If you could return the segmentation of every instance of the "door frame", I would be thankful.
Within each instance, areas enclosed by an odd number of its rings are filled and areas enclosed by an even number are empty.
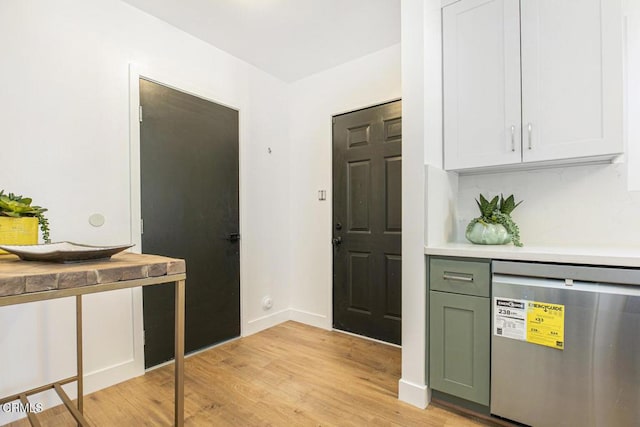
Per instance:
[[[243,184],[244,144],[243,144],[245,132],[242,108],[236,105],[236,100],[229,100],[204,88],[208,85],[206,81],[197,82],[198,78],[187,70],[165,69],[156,66],[152,67],[129,63],[129,141],[130,151],[129,156],[130,180],[130,242],[136,245],[131,250],[136,253],[141,253],[142,246],[141,231],[141,179],[140,156],[140,123],[139,119],[140,89],[139,79],[144,79],[234,110],[238,112],[239,130],[238,146],[239,154],[239,232],[242,236],[246,219],[243,208],[246,194]],[[142,287],[132,288],[132,293],[134,366],[139,373],[144,373],[144,328]],[[240,239],[240,337],[245,335],[244,315],[246,306],[244,285],[246,274],[246,251]],[[188,288],[188,273],[186,284]]]
[[[334,305],[333,297],[334,283],[334,248],[331,242],[333,238],[334,224],[333,201],[334,203],[333,184],[334,177],[333,134],[333,120],[336,116],[370,108],[379,106],[397,101],[402,101],[402,97],[394,97],[386,100],[383,100],[357,107],[349,108],[340,112],[333,113],[330,118],[330,137],[329,139],[331,180],[330,183],[330,195],[327,199],[331,204],[329,215],[329,233],[328,238],[331,263],[330,278],[328,289],[329,306],[328,315],[328,327],[332,330],[350,334],[349,332],[338,330],[333,327],[334,323],[333,315]],[[380,341],[372,338],[356,335],[365,339],[379,342],[393,346],[402,347],[395,344]]]

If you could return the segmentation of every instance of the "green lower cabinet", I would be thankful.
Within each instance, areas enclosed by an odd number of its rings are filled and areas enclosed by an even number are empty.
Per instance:
[[[490,298],[465,295],[435,291],[430,291],[430,318],[429,385],[432,389],[483,405],[489,405],[490,389]]]

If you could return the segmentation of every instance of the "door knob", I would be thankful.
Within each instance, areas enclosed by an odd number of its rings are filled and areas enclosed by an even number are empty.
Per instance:
[[[337,237],[332,239],[332,244],[335,246],[339,246],[342,242],[342,238],[339,236]]]
[[[339,222],[337,222],[335,226],[336,231],[337,230],[341,230],[342,228],[342,224]]]

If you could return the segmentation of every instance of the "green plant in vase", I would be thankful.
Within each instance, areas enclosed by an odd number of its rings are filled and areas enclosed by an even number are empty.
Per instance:
[[[10,193],[5,194],[4,190],[0,190],[0,217],[18,218],[36,217],[45,243],[50,243],[50,233],[48,220],[44,215],[47,209],[39,206],[31,205],[32,199]]]
[[[520,240],[519,229],[517,225],[511,217],[512,211],[523,202],[516,203],[513,194],[505,199],[502,195],[493,197],[490,201],[481,194],[476,202],[480,211],[480,216],[472,220],[467,227],[466,232],[466,238],[473,243],[480,244],[505,244],[510,242],[519,247],[523,246]]]

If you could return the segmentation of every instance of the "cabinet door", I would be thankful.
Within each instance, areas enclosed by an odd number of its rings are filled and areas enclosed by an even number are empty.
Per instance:
[[[444,108],[444,157],[445,169],[450,170],[517,163],[521,162],[520,50],[519,19],[519,0],[463,0],[443,8],[443,74]]]
[[[430,362],[429,385],[433,389],[484,405],[489,405],[490,387],[490,300],[489,298],[430,291],[430,345],[429,358]]]
[[[622,127],[622,16],[620,0],[528,0],[522,2],[522,86],[523,120],[523,160],[527,162],[594,156],[612,155],[623,151]]]

